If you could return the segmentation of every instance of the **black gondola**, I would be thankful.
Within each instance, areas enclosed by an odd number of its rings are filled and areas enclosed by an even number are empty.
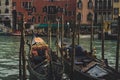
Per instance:
[[[30,80],[61,80],[63,73],[63,66],[62,66],[60,61],[56,59],[55,60],[56,56],[53,60],[50,55],[51,53],[52,57],[55,56],[55,53],[51,51],[51,50],[42,38],[38,37],[34,37],[31,43],[31,46],[29,43],[30,49],[28,56],[28,70],[30,74]]]
[[[71,76],[71,68],[72,62],[71,64],[72,60],[72,54],[75,52],[74,65],[73,79],[76,80],[81,80],[79,79],[86,80],[119,80],[120,78],[120,73],[118,72],[114,69],[108,65],[107,60],[101,60],[96,58],[92,53],[88,52],[81,47],[82,46],[76,45],[73,47],[75,47],[75,51],[73,53],[73,48],[72,50],[73,46],[72,45],[68,45],[71,43],[67,43],[63,41],[64,46],[63,47],[62,49],[60,45],[60,50],[61,54],[63,54],[64,67],[65,73],[69,75],[70,78]]]

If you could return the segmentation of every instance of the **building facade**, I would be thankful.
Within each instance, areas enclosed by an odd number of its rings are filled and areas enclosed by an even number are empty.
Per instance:
[[[93,20],[94,14],[94,0],[77,0],[76,13],[76,18],[78,22],[82,25],[90,25],[92,20]]]
[[[11,27],[12,25],[12,11],[11,13],[12,9],[12,0],[0,0],[0,24],[1,24],[7,27]]]
[[[68,24],[66,23],[72,21],[70,20],[75,20],[76,18],[76,0],[13,0],[12,2],[12,6],[13,10],[16,10],[17,14],[17,22],[19,22],[19,18],[21,15],[22,13],[24,16],[24,21],[28,23],[26,24],[47,24],[49,20],[52,23],[57,23],[56,19],[60,19],[59,20],[61,24],[63,19],[64,20],[64,24]]]
[[[112,14],[113,16],[113,0],[93,0],[95,1],[94,4],[95,2],[94,13],[94,21],[96,26],[97,24],[101,23],[102,18],[103,16],[103,20],[106,21],[112,21],[113,17]]]

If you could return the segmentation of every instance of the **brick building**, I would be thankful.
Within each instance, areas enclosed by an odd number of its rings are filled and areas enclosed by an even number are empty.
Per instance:
[[[76,17],[76,0],[13,0],[12,2],[12,6],[14,13],[16,10],[17,16],[17,24],[19,21],[19,19],[21,16],[22,13],[24,16],[24,21],[31,25],[32,24],[45,24],[49,22],[47,21],[51,21],[51,23],[57,23],[56,19],[58,19],[59,17],[61,23],[62,21],[62,15],[64,14],[63,18],[64,20],[64,24],[68,24],[66,23],[69,22],[72,20],[74,21]]]

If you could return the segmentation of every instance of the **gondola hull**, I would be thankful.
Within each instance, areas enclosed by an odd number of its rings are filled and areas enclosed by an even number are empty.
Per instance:
[[[66,46],[68,47],[64,47],[64,49],[60,49],[61,54],[64,53],[63,55],[63,59],[64,65],[65,73],[69,75],[70,78],[71,76],[71,74],[74,79],[75,80],[81,80],[79,79],[86,80],[120,80],[120,73],[118,72],[107,64],[107,60],[102,60],[95,58],[92,54],[84,52],[83,49],[76,45],[75,48],[75,55],[74,62],[74,66],[71,66],[72,62],[71,64],[72,60],[71,62],[71,54],[73,54],[72,49],[73,48]],[[72,69],[74,70],[72,74]]]

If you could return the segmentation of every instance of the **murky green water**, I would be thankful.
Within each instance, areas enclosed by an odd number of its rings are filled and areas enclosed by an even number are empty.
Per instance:
[[[18,60],[19,51],[20,43],[20,37],[18,36],[10,36],[12,37],[4,36],[0,36],[0,80],[17,80],[18,78],[18,72],[19,74],[18,68],[19,70],[18,63],[19,65]],[[107,58],[110,65],[114,67],[115,63],[116,46],[116,41],[107,41],[106,39],[105,44],[105,58]],[[97,52],[96,54],[98,58],[101,58],[101,41],[96,39],[95,39],[93,43],[96,48]],[[88,38],[83,38],[81,39],[80,40],[80,44],[89,51],[89,49],[90,39]],[[52,49],[56,50],[54,49],[56,49],[55,46],[55,42],[56,38],[52,38],[51,40],[52,42],[52,46],[51,44]],[[45,37],[44,38],[47,42],[48,38]],[[30,39],[30,37],[25,38],[28,39]],[[120,64],[119,65],[120,67]]]

